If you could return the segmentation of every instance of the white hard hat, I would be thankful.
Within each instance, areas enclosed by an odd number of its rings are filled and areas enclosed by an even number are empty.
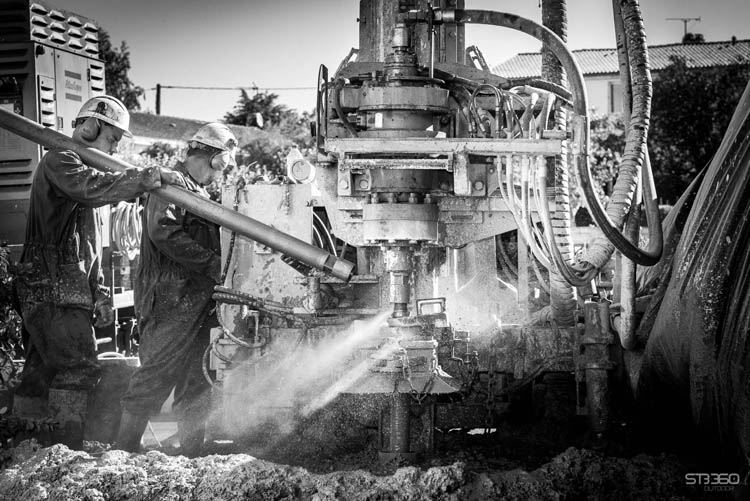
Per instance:
[[[98,119],[123,131],[124,136],[133,137],[129,130],[130,115],[124,104],[118,99],[114,97],[105,95],[90,98],[81,108],[76,119],[92,117]]]
[[[229,127],[223,123],[213,122],[204,125],[193,135],[190,141],[194,141],[223,151],[232,151],[236,149],[238,142],[235,136]]]
[[[204,125],[194,134],[188,143],[189,147],[193,148],[197,146],[193,143],[199,143],[216,149],[222,151],[221,155],[214,155],[211,160],[211,164],[214,169],[222,170],[228,166],[236,166],[235,158],[238,142],[235,136],[231,130],[227,125],[217,122],[213,122]]]

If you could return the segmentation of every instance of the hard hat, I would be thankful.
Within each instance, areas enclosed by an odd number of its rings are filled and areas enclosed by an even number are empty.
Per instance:
[[[238,142],[235,136],[231,130],[227,125],[217,122],[213,122],[204,125],[193,135],[189,142],[189,147],[194,147],[193,143],[199,143],[219,150],[225,154],[213,156],[211,162],[213,168],[220,170],[230,165],[236,165],[235,158]]]
[[[190,141],[193,141],[225,151],[229,151],[235,149],[238,144],[237,140],[230,128],[226,125],[221,123],[213,122],[204,125],[193,135]]]
[[[92,117],[98,119],[123,131],[124,136],[133,137],[129,130],[130,115],[124,104],[118,99],[114,97],[105,95],[90,98],[81,108],[76,119]]]

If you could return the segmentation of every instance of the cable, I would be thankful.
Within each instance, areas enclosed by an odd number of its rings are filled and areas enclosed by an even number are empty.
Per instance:
[[[470,108],[478,118],[476,99],[479,93],[484,89],[489,89],[494,95],[496,100],[495,113],[495,137],[499,139],[501,131],[501,110],[504,105],[504,97],[501,91],[497,88],[488,84],[481,84],[475,88],[471,95]],[[478,124],[486,138],[486,131],[484,130],[484,126],[480,118]]]
[[[170,89],[193,90],[245,90],[249,89],[257,92],[260,91],[276,91],[311,90],[316,90],[316,87],[268,87],[246,86],[225,87],[217,86],[182,86],[160,85],[160,89]],[[147,90],[157,90],[157,87],[152,87]]]
[[[533,235],[522,212],[523,208],[517,199],[515,192],[513,167],[512,162],[512,155],[506,158],[506,183],[507,187],[504,192],[501,182],[499,184],[501,195],[509,209],[516,223],[519,232],[529,246],[533,254],[545,268],[549,269],[552,265],[549,255],[549,251],[543,249],[539,244],[545,242],[537,240],[537,235]]]
[[[140,216],[142,208],[136,199],[136,202],[132,203],[120,201],[114,209],[110,224],[112,240],[117,250],[127,256],[128,260],[132,260],[139,254],[141,239],[141,225]]]
[[[314,227],[316,223],[320,233],[321,240],[324,235],[325,237],[325,242],[329,247],[328,249],[323,245],[320,247],[328,251],[335,256],[338,257],[336,246],[334,242],[331,234],[327,226],[319,215],[313,212]]]

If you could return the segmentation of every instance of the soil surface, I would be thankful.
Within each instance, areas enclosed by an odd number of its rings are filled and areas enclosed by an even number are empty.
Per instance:
[[[626,421],[614,419],[607,438],[590,436],[585,418],[563,413],[563,407],[549,407],[555,411],[536,421],[506,419],[490,430],[435,430],[434,453],[422,456],[417,464],[383,463],[379,460],[377,422],[372,419],[372,399],[347,399],[333,404],[286,429],[273,422],[255,422],[254,432],[234,441],[212,437],[199,458],[182,457],[176,435],[160,441],[160,448],[137,454],[110,449],[108,444],[85,442],[84,451],[73,451],[62,445],[43,447],[33,440],[22,441],[16,448],[1,451],[0,500],[235,500],[489,500],[630,500],[749,499],[738,488],[722,493],[687,485],[685,473],[708,471],[695,459],[645,448],[638,432]]]
[[[294,440],[273,450],[264,445],[266,457],[247,454],[219,454],[237,446],[217,443],[207,447],[206,455],[192,459],[179,455],[179,447],[168,446],[136,455],[112,449],[101,453],[102,444],[87,443],[84,451],[73,451],[62,445],[44,448],[34,441],[26,441],[7,452],[6,464],[0,472],[0,500],[232,500],[236,499],[311,500],[479,500],[496,499],[519,500],[630,500],[743,499],[739,491],[724,494],[710,493],[686,486],[685,473],[694,470],[675,456],[664,454],[625,454],[602,447],[598,450],[570,447],[557,452],[553,443],[544,444],[520,432],[513,441],[502,429],[488,435],[453,433],[440,437],[438,452],[418,465],[380,464],[374,446],[347,453],[339,446],[334,454],[320,446],[316,456],[312,449],[296,448]],[[296,459],[287,465],[271,459]]]

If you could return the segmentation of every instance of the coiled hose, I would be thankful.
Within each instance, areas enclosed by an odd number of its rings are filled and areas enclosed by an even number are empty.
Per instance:
[[[141,240],[141,217],[142,207],[136,199],[136,202],[131,203],[123,201],[119,202],[113,210],[111,221],[111,233],[112,241],[119,252],[123,253],[129,260],[133,260],[139,252]]]

